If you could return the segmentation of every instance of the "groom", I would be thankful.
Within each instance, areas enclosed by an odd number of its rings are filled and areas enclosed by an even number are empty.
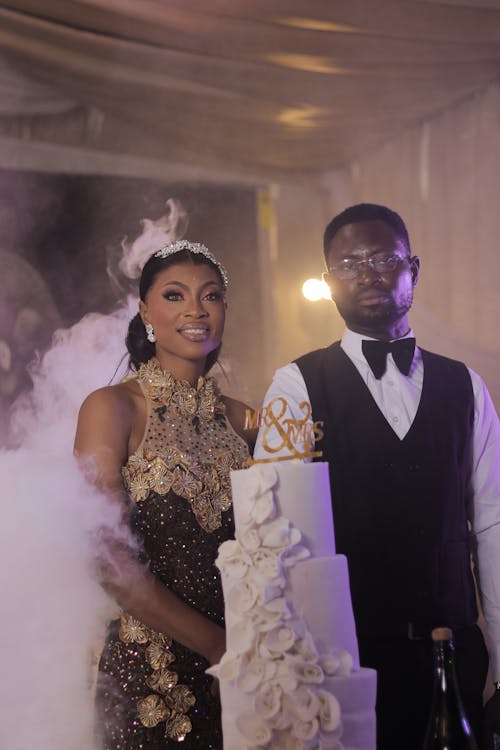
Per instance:
[[[419,258],[412,256],[407,229],[399,214],[380,205],[362,204],[347,208],[329,223],[324,233],[325,279],[346,326],[341,341],[305,355],[277,371],[265,399],[265,405],[278,395],[287,399],[289,418],[302,419],[301,401],[311,402],[313,422],[323,421],[324,437],[316,446],[329,461],[337,552],[347,555],[361,663],[378,671],[377,728],[379,750],[421,750],[429,711],[433,680],[431,628],[442,625],[453,628],[459,681],[464,705],[480,747],[483,722],[482,694],[488,667],[487,651],[478,625],[475,586],[470,563],[472,543],[476,549],[483,604],[491,638],[491,673],[496,690],[487,707],[488,717],[500,725],[500,425],[484,382],[464,364],[418,348],[407,320],[419,274]],[[264,456],[264,436],[261,428],[255,456]],[[273,445],[272,429],[266,433],[267,444]]]

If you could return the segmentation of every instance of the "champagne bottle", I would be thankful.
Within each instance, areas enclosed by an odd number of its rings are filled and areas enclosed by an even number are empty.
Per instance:
[[[432,632],[434,667],[434,682],[431,709],[425,738],[422,750],[478,750],[477,744],[472,733],[469,722],[464,710],[456,676],[454,656],[454,644],[451,630],[445,627],[435,628]]]

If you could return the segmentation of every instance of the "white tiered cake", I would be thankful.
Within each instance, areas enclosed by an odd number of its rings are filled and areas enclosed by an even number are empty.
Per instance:
[[[221,545],[217,562],[221,571],[225,603],[227,650],[220,664],[208,670],[220,679],[224,750],[247,750],[257,748],[296,750],[336,748],[348,750],[375,750],[375,717],[376,675],[373,670],[360,668],[357,642],[350,594],[346,557],[335,554],[334,534],[327,463],[286,462],[260,465],[231,473],[236,532],[236,538]]]

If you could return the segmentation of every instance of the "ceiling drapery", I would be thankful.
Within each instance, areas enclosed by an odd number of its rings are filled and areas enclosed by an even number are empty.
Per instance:
[[[0,76],[0,135],[38,142],[79,147],[99,152],[161,160],[254,177],[258,180],[288,180],[333,169],[475,91],[500,75],[500,10],[437,4],[421,0],[166,0],[9,0],[0,3],[0,55],[4,63]],[[23,77],[23,97],[16,95],[18,75]]]

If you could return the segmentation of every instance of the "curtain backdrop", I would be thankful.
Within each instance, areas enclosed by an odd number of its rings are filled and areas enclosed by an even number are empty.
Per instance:
[[[0,54],[5,62],[0,87],[6,105],[0,104],[0,135],[26,143],[34,142],[85,149],[88,159],[103,153],[180,163],[195,169],[201,167],[262,181],[306,178],[345,163],[485,85],[500,74],[500,8],[454,6],[416,0],[204,0],[5,0],[0,3]]]

